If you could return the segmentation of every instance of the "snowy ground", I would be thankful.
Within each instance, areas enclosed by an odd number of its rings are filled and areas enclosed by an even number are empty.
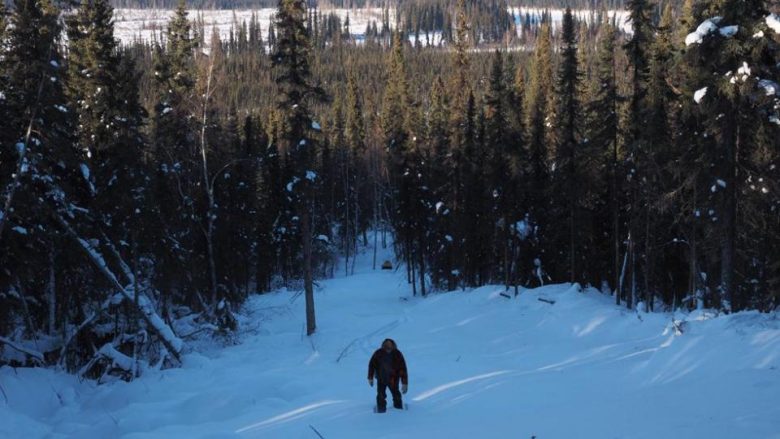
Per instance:
[[[0,369],[0,383],[8,399],[0,397],[0,438],[318,438],[314,428],[326,439],[365,438],[770,438],[780,438],[780,319],[777,314],[742,313],[717,317],[706,313],[676,314],[682,334],[675,333],[671,314],[637,314],[615,306],[610,298],[590,289],[582,294],[567,284],[522,291],[518,299],[506,299],[495,286],[425,298],[412,298],[400,272],[371,271],[368,257],[359,260],[355,276],[324,281],[315,296],[319,331],[311,340],[303,336],[304,299],[286,291],[252,298],[245,309],[243,344],[185,356],[183,368],[149,373],[134,382],[98,386],[43,369]],[[409,410],[372,414],[374,391],[366,381],[368,357],[386,336],[394,338],[406,357],[410,371]]]
[[[546,13],[549,15],[553,31],[558,32],[561,27],[565,10],[563,9],[550,9],[534,7],[511,7],[507,9],[513,17],[517,26],[519,35],[525,20],[526,15],[529,15],[533,23],[541,23],[542,15]],[[628,10],[608,10],[607,15],[610,19],[615,21],[616,27],[622,31],[629,34],[633,33],[633,29],[630,20]],[[572,14],[576,19],[585,21],[589,24],[593,25],[598,18],[597,16],[598,10],[588,9],[573,9]]]

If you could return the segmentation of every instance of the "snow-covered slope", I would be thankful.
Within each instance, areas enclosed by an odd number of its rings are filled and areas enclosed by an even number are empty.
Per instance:
[[[0,394],[0,438],[319,438],[315,430],[326,439],[373,438],[780,438],[780,320],[776,314],[743,313],[718,317],[705,313],[683,315],[637,314],[612,305],[612,299],[593,290],[582,292],[567,284],[522,291],[518,298],[506,299],[498,286],[422,298],[412,298],[400,272],[372,271],[367,257],[359,261],[355,276],[324,281],[316,294],[318,333],[311,339],[304,336],[304,299],[286,291],[252,298],[245,309],[244,329],[249,329],[241,345],[185,356],[183,368],[149,373],[134,382],[96,386],[53,371],[37,369],[0,369],[0,382],[8,401]],[[394,338],[406,357],[410,371],[409,410],[373,414],[374,391],[366,381],[368,357],[386,336]]]

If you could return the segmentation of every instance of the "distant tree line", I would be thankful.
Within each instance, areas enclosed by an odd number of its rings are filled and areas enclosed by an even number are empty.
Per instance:
[[[425,7],[438,7],[446,10],[448,5],[454,8],[458,0],[316,0],[307,0],[307,6],[311,8],[320,8],[325,9],[333,7],[338,8],[393,8],[401,9]],[[579,0],[568,2],[557,0],[512,0],[505,3],[511,6],[520,6],[538,8],[562,9],[568,6],[574,9],[593,9],[603,5],[610,9],[622,9],[625,4],[625,0],[611,0],[599,3],[587,0]],[[279,0],[187,0],[186,4],[189,9],[244,9],[277,8]],[[172,9],[178,6],[177,0],[111,0],[111,6],[118,8],[141,8]],[[467,5],[477,6],[477,0],[468,0]]]

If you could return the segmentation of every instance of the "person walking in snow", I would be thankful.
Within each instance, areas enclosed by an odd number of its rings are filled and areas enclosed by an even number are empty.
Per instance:
[[[375,375],[377,379],[377,395],[376,400],[377,404],[376,409],[378,413],[384,413],[386,410],[386,388],[390,390],[393,400],[393,405],[395,409],[403,409],[402,394],[407,394],[408,386],[408,375],[405,360],[402,354],[397,348],[395,341],[389,338],[384,340],[380,348],[376,350],[369,361],[368,372],[368,377],[369,385],[373,387]],[[400,391],[398,384],[402,385]]]

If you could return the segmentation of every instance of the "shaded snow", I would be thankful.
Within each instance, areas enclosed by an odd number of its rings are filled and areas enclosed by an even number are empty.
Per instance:
[[[736,34],[738,31],[739,26],[737,25],[732,25],[730,26],[726,26],[719,28],[719,32],[722,36],[726,37],[730,37]]]
[[[358,256],[354,276],[322,281],[315,294],[318,331],[311,339],[301,335],[305,317],[303,297],[287,290],[250,298],[241,313],[242,344],[184,355],[182,368],[146,372],[134,382],[98,386],[52,370],[0,368],[0,379],[9,403],[0,398],[0,438],[74,437],[81,438],[316,438],[313,427],[326,438],[606,438],[773,438],[780,430],[780,320],[777,315],[748,312],[719,316],[709,311],[687,313],[636,313],[614,305],[614,299],[593,289],[564,284],[520,291],[519,298],[504,299],[502,287],[483,287],[475,290],[432,295],[425,299],[412,296],[403,271],[371,271],[371,251]],[[395,338],[409,365],[409,411],[372,414],[375,392],[366,381],[367,360],[385,337]],[[389,250],[379,249],[378,260],[394,259]]]
[[[94,185],[90,177],[91,175],[89,167],[85,163],[81,163],[79,166],[82,176],[87,184],[89,188],[91,193],[94,195],[96,192]]]
[[[780,85],[772,80],[764,79],[760,79],[758,82],[758,86],[764,90],[766,96],[780,95]]]

